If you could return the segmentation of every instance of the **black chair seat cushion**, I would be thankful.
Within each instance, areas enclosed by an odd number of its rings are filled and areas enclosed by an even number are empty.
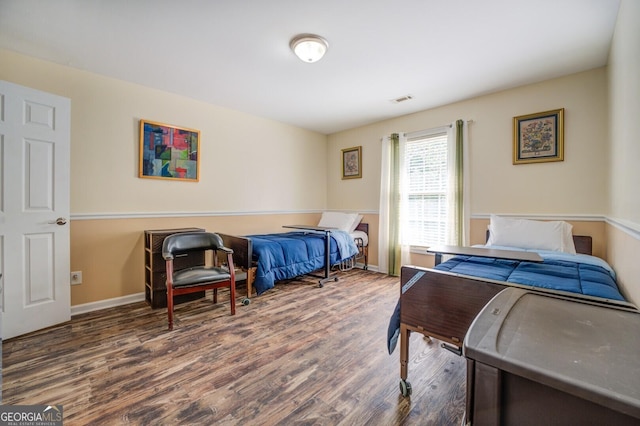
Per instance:
[[[200,285],[204,283],[209,283],[226,281],[230,280],[230,273],[226,268],[216,267],[198,266],[174,272],[173,279],[173,287],[187,287]]]

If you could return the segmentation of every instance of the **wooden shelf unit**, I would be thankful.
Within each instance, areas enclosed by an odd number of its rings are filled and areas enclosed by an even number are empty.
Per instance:
[[[196,228],[178,228],[174,229],[144,230],[145,270],[145,299],[152,308],[166,308],[167,304],[166,289],[166,263],[162,256],[162,246],[165,238],[170,235],[178,233],[191,232],[202,232],[206,229]],[[191,267],[205,264],[205,252],[189,253],[174,260],[174,266],[175,270],[185,269]],[[204,292],[176,296],[174,300],[176,304],[200,298],[204,296]]]

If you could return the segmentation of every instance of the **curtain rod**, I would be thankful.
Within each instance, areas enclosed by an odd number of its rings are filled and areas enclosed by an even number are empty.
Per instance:
[[[463,120],[465,123],[470,124],[468,123],[472,123],[475,121],[471,119],[468,120]],[[452,124],[449,124],[448,127],[452,127]]]
[[[426,130],[419,131],[415,132],[391,132],[391,134],[397,133],[399,134],[401,133],[406,135],[407,134],[417,133],[428,132],[431,130],[441,128],[439,129],[446,128],[450,128],[454,126],[451,124],[447,124],[449,125],[445,125]],[[468,120],[464,120],[467,124],[471,123],[475,123],[473,119],[469,119]],[[391,136],[385,136],[388,138]]]
[[[450,129],[454,126],[452,125],[456,122],[450,124],[417,131],[409,132],[405,132],[404,135],[407,139],[421,138],[430,135],[441,133],[449,131],[445,129]],[[472,120],[462,120],[467,123],[473,122]]]

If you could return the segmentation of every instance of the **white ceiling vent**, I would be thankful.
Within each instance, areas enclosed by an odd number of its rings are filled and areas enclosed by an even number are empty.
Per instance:
[[[413,99],[413,96],[409,95],[407,95],[391,100],[391,102],[396,103],[401,103]]]

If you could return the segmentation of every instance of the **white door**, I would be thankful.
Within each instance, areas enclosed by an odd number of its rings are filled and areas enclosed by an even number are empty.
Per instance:
[[[2,319],[2,338],[6,339],[70,320],[70,238],[69,233],[70,193],[70,99],[0,81],[0,272]]]

